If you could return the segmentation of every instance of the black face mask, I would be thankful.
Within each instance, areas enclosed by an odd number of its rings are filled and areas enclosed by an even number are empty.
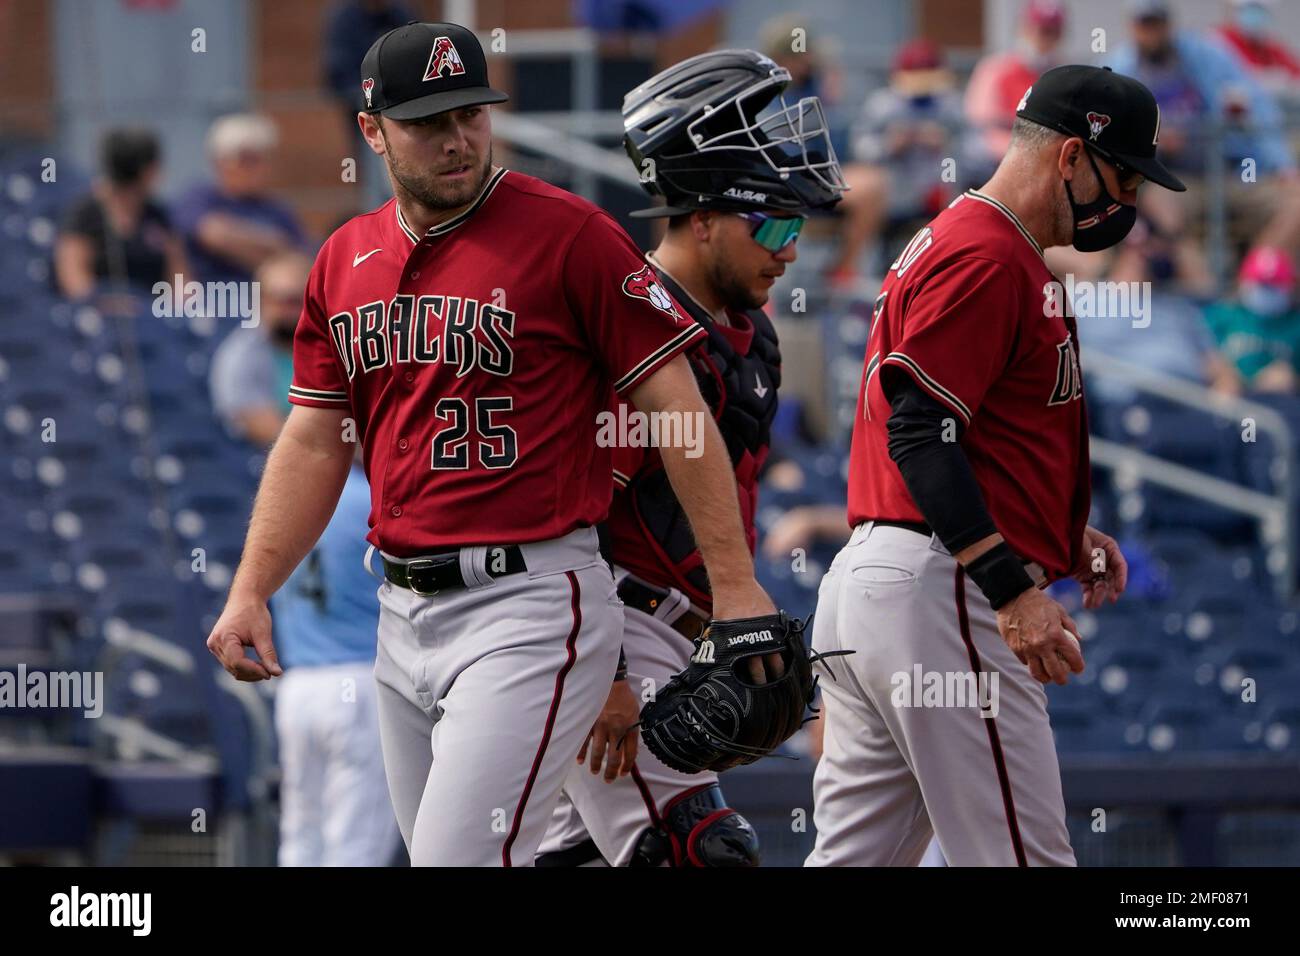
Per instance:
[[[1123,240],[1129,233],[1137,219],[1137,208],[1120,202],[1109,194],[1100,170],[1090,150],[1084,149],[1096,174],[1101,193],[1097,199],[1084,205],[1075,202],[1068,179],[1064,183],[1072,210],[1073,224],[1072,246],[1082,252],[1092,252],[1107,249]]]

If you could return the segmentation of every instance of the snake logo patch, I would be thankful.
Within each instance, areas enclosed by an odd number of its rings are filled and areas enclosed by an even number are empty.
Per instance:
[[[633,298],[642,298],[661,311],[679,318],[670,296],[653,271],[648,265],[636,272],[628,275],[624,280],[622,287],[624,293]]]

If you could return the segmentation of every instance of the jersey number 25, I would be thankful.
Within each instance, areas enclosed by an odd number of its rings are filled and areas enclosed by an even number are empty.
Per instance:
[[[487,469],[503,469],[512,467],[517,459],[517,435],[511,427],[493,421],[494,413],[512,411],[513,399],[508,396],[498,397],[482,397],[475,399],[474,422],[470,421],[469,407],[465,400],[458,398],[441,398],[435,407],[435,418],[449,423],[437,432],[432,443],[432,469],[464,470],[469,467],[471,442],[475,445],[480,464]],[[477,438],[470,440],[471,423],[475,427]]]

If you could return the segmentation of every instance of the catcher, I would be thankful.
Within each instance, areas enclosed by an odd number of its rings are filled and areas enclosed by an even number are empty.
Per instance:
[[[779,615],[716,623],[706,630],[712,603],[710,586],[687,519],[655,449],[620,448],[614,459],[616,492],[606,531],[624,608],[624,666],[566,784],[538,865],[610,865],[751,866],[759,862],[757,835],[745,819],[725,804],[716,771],[763,756],[798,730],[813,686],[799,622]],[[791,75],[768,58],[752,51],[728,50],[692,57],[630,91],[624,102],[625,146],[650,194],[665,197],[667,204],[632,215],[670,218],[665,238],[646,258],[676,301],[709,335],[686,354],[730,455],[748,543],[753,550],[758,473],[766,457],[781,375],[776,331],[761,310],[775,281],[796,258],[795,244],[808,210],[832,206],[844,185],[817,98],[787,103],[782,95]],[[779,655],[785,666],[782,678],[762,685],[750,668],[766,655]],[[637,754],[636,717],[646,691],[654,692],[641,726],[650,754]]]

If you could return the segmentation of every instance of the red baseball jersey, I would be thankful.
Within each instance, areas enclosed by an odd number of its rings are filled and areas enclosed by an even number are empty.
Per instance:
[[[1091,503],[1087,422],[1078,357],[1076,326],[1035,241],[1006,205],[970,189],[914,237],[891,266],[875,304],[851,449],[848,504],[850,525],[873,519],[924,521],[888,452],[887,422],[892,410],[879,381],[882,366],[900,368],[965,424],[962,445],[998,530],[1021,559],[1037,561],[1052,579],[1067,575],[1076,560]]]
[[[369,540],[390,555],[411,556],[467,545],[505,544],[550,539],[604,519],[612,493],[611,450],[597,445],[598,414],[706,333],[681,312],[625,232],[602,209],[527,175],[499,169],[469,209],[420,236],[410,229],[395,200],[344,225],[325,242],[312,269],[294,345],[294,377],[289,399],[299,405],[348,409],[356,424],[372,495]]]

